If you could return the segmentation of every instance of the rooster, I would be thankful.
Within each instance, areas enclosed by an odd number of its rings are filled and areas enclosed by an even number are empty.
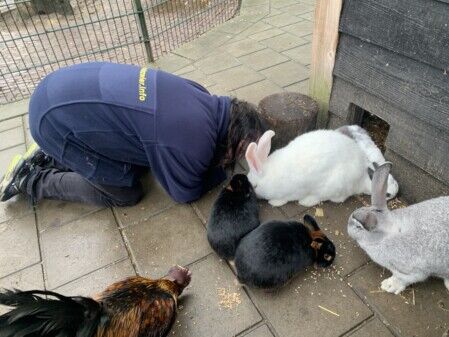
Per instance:
[[[155,280],[141,277],[131,277],[113,284],[108,287],[94,298],[82,297],[67,297],[54,292],[34,290],[30,291],[4,290],[0,292],[0,304],[14,308],[0,317],[0,337],[7,337],[152,337],[161,337],[167,335],[175,319],[177,306],[177,299],[191,279],[191,272],[185,268],[176,266],[169,269],[167,277]]]

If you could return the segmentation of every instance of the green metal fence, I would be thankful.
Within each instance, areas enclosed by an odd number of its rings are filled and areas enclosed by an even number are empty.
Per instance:
[[[50,72],[64,66],[76,63],[98,60],[106,60],[123,63],[144,64],[155,60],[165,53],[200,35],[212,27],[231,18],[238,9],[239,0],[0,0],[0,105],[28,97],[41,78]]]

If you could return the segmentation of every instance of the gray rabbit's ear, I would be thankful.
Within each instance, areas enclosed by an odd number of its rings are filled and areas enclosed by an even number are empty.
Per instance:
[[[379,210],[383,210],[387,209],[387,204],[386,195],[389,172],[393,164],[389,162],[385,162],[385,163],[377,167],[373,175],[372,184],[371,198],[371,202],[373,207]]]
[[[370,231],[374,230],[377,226],[378,222],[377,216],[373,212],[367,211],[369,212],[357,212],[359,213],[353,215],[354,217],[358,222],[365,230]]]

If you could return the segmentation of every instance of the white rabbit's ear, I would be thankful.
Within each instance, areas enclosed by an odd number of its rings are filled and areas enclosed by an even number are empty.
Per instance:
[[[393,163],[387,162],[377,167],[373,175],[372,183],[371,200],[372,206],[379,210],[383,210],[387,209],[387,204],[386,195],[388,180],[389,173]]]
[[[253,142],[248,145],[245,155],[245,157],[251,170],[255,171],[258,175],[259,172],[260,174],[261,164],[257,156],[257,144]]]
[[[256,152],[259,160],[262,164],[266,161],[270,152],[271,146],[271,139],[275,134],[276,133],[272,130],[267,130],[261,137],[258,143]]]

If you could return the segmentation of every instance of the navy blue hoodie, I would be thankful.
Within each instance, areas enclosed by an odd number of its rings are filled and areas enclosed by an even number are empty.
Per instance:
[[[61,163],[94,183],[115,186],[132,186],[138,178],[136,167],[150,167],[153,174],[172,198],[179,202],[187,202],[197,199],[209,188],[225,179],[223,168],[211,167],[218,150],[217,145],[225,143],[229,121],[230,98],[212,95],[204,88],[195,82],[157,70],[128,65],[98,62],[81,64],[60,69],[50,74],[41,81],[32,96],[29,109],[30,129],[33,137],[42,149]]]

